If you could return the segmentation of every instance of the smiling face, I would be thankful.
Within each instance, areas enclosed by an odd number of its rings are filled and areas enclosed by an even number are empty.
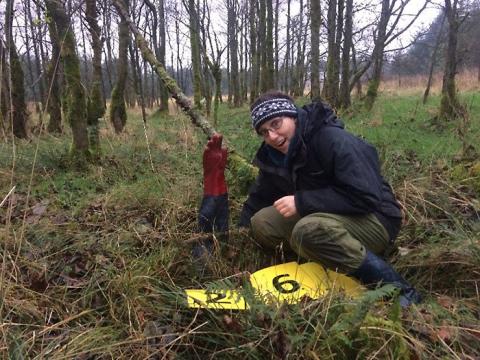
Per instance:
[[[275,149],[279,151],[284,154],[288,153],[288,148],[295,134],[296,127],[296,123],[295,118],[287,116],[281,116],[269,120],[262,124],[258,130],[258,132],[263,138],[266,143]]]

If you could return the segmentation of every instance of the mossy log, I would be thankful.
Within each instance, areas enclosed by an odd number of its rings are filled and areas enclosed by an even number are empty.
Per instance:
[[[182,91],[174,79],[168,74],[163,65],[158,60],[146,41],[133,22],[130,18],[126,9],[121,0],[114,0],[113,3],[118,12],[125,18],[131,31],[135,37],[136,44],[141,51],[144,59],[151,65],[153,69],[181,109],[189,116],[193,124],[198,127],[210,138],[213,134],[217,132],[202,114],[193,106],[191,101]],[[225,138],[224,141],[229,150],[229,155],[228,166],[229,170],[238,175],[248,183],[252,182],[258,173],[258,169],[253,166],[236,152]]]

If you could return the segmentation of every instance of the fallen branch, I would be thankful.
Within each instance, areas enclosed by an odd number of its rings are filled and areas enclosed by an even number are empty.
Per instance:
[[[124,5],[122,0],[113,0],[113,4],[119,13],[126,21],[132,33],[134,34],[136,43],[141,52],[143,57],[151,66],[175,101],[180,107],[190,118],[193,124],[197,126],[210,138],[216,131],[203,115],[194,107],[191,101],[182,91],[176,82],[167,72],[164,66],[159,62],[154,53],[149,47],[147,42],[130,18],[127,10]],[[228,163],[229,170],[235,174],[241,174],[241,178],[248,182],[253,181],[259,171],[235,151],[224,137],[223,143],[227,146],[229,152]]]

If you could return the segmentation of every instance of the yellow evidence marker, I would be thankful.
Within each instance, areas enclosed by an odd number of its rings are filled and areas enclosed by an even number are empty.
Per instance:
[[[351,297],[358,297],[364,289],[362,285],[350,277],[330,270],[326,270],[319,264],[312,262],[299,265],[296,261],[273,266],[257,271],[250,276],[250,281],[260,297],[266,302],[286,302],[290,304],[298,303],[305,296],[315,299],[322,297],[330,291],[343,291]],[[243,310],[248,309],[248,305],[240,293],[234,290],[218,290],[212,291],[204,289],[191,289],[186,291],[189,308],[203,308]]]
[[[187,297],[188,308],[202,308],[223,309],[244,310],[248,308],[248,305],[242,295],[238,291],[232,290],[219,290],[193,289],[185,290]]]

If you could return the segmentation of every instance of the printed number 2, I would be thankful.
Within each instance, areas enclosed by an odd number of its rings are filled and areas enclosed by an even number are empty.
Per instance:
[[[230,304],[230,301],[219,301],[226,298],[226,294],[220,293],[213,293],[207,292],[206,295],[207,295],[207,299],[206,303],[209,304],[209,303],[222,304]]]
[[[283,294],[289,294],[298,291],[300,288],[300,284],[296,281],[291,279],[282,281],[279,280],[283,278],[291,275],[287,274],[282,274],[273,278],[272,282],[276,290]]]

